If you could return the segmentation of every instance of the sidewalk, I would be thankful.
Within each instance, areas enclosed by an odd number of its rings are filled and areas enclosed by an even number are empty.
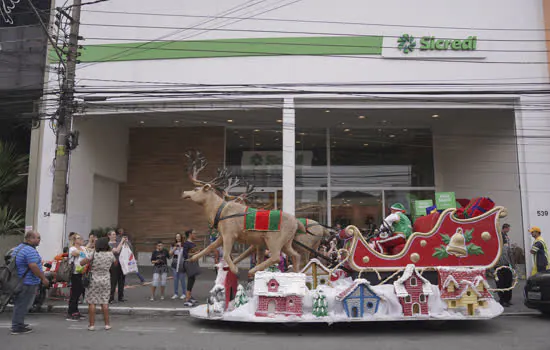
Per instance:
[[[140,267],[140,272],[146,279],[146,285],[142,285],[136,274],[127,275],[126,280],[125,297],[128,301],[121,303],[115,301],[110,307],[111,313],[115,314],[134,315],[156,315],[160,314],[181,315],[189,315],[189,308],[183,306],[184,300],[177,299],[173,301],[171,298],[174,293],[173,281],[170,275],[167,285],[165,299],[161,301],[157,296],[155,301],[150,301],[151,289],[150,283],[152,276],[152,267]],[[197,277],[193,292],[193,297],[198,300],[199,304],[204,304],[214,283],[216,274],[213,267],[201,267],[202,273]],[[504,315],[531,314],[538,314],[537,310],[532,310],[525,307],[523,303],[523,289],[525,285],[525,281],[521,280],[513,291],[512,306],[505,308]],[[66,312],[67,306],[67,301],[62,298],[53,298],[45,302],[43,308],[43,312]],[[239,274],[239,281],[244,284],[247,280],[247,268],[241,268]],[[87,304],[80,304],[80,311],[87,314]],[[494,287],[494,282],[490,280],[490,284]]]

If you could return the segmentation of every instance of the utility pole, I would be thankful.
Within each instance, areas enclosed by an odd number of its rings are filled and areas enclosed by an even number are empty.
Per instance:
[[[75,79],[75,74],[77,62],[79,45],[78,46],[79,36],[80,19],[82,0],[74,0],[71,15],[61,8],[57,8],[59,18],[63,16],[67,17],[70,21],[70,30],[68,44],[66,68],[65,76],[63,80],[60,97],[59,114],[57,120],[57,126],[56,130],[57,134],[54,178],[53,182],[52,205],[51,209],[52,213],[66,214],[68,187],[69,155],[71,149],[70,144],[73,136],[72,132],[73,116],[75,109],[74,95]]]

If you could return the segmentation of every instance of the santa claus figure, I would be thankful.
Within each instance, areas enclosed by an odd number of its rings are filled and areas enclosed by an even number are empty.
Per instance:
[[[380,228],[380,235],[374,239],[374,245],[376,250],[381,253],[394,255],[399,253],[403,249],[406,242],[412,233],[412,224],[409,218],[405,215],[406,211],[405,207],[401,203],[397,203],[390,206],[391,214],[386,217]]]

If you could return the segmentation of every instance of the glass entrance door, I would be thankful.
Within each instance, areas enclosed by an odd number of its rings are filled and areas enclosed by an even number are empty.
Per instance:
[[[281,209],[282,205],[282,199],[283,193],[282,189],[265,187],[255,188],[255,191],[248,201],[247,205],[253,208],[269,210],[277,210]],[[236,194],[244,193],[245,189],[243,188],[236,188],[234,192]]]

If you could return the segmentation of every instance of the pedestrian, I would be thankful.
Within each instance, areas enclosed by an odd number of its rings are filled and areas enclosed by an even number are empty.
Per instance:
[[[183,257],[187,260],[195,254],[199,252],[196,251],[196,244],[193,242],[196,238],[196,232],[192,229],[185,232],[185,241],[183,245]],[[192,291],[195,283],[198,272],[199,271],[186,271],[188,277],[187,282],[186,300],[184,306],[192,307],[197,301],[192,295]],[[190,263],[197,265],[198,263]],[[198,270],[198,266],[195,269]]]
[[[152,252],[151,261],[153,265],[153,280],[151,290],[151,296],[150,301],[154,301],[156,291],[157,287],[160,287],[160,300],[165,300],[165,290],[167,279],[168,268],[167,263],[168,258],[171,254],[164,247],[162,242],[158,241],[156,245],[156,250]]]
[[[133,253],[136,260],[137,262],[138,257],[138,253],[134,248],[132,244],[132,242],[129,236],[125,231],[123,228],[118,228],[117,231],[117,240],[119,236],[120,237],[126,239],[126,243],[130,249]],[[142,285],[146,283],[145,279],[138,270],[138,271],[135,272],[138,278],[139,278]]]
[[[175,236],[175,240],[171,247],[169,254],[172,258],[171,267],[173,273],[174,279],[174,294],[171,299],[185,299],[186,291],[185,271],[183,268],[183,263],[184,259],[183,254],[183,237],[181,233],[177,233]],[[181,283],[181,296],[180,298],[178,290]]]
[[[535,275],[536,273],[545,272],[550,269],[548,249],[546,244],[544,240],[541,235],[541,230],[538,226],[534,226],[529,229],[531,235],[535,240],[530,251],[533,256],[534,263],[531,275]]]
[[[86,249],[92,252],[95,251],[95,246],[97,239],[97,237],[93,232],[89,234],[88,242],[86,242]]]
[[[508,223],[504,223],[502,227],[501,232],[502,239],[504,244],[509,244],[510,242],[509,236],[510,226]]]
[[[111,230],[108,235],[109,239],[109,245],[116,259],[110,270],[111,284],[111,290],[109,303],[114,302],[114,297],[115,291],[118,286],[118,302],[125,302],[124,295],[125,277],[122,271],[119,260],[120,253],[122,248],[126,241],[124,238],[120,237],[120,240],[118,240],[116,232],[113,230]]]
[[[95,331],[95,323],[96,305],[100,305],[104,316],[105,330],[111,330],[109,315],[109,305],[111,284],[110,281],[110,268],[116,260],[114,254],[110,251],[109,240],[106,236],[97,240],[94,251],[91,256],[80,262],[82,266],[89,264],[89,271],[91,277],[86,300],[88,304],[89,325],[88,330]]]
[[[32,328],[27,324],[24,323],[24,319],[33,304],[38,286],[42,281],[43,286],[48,287],[49,283],[42,270],[42,259],[36,249],[40,243],[41,237],[39,233],[35,231],[27,231],[24,238],[25,242],[17,246],[13,251],[18,276],[23,280],[20,291],[14,296],[14,307],[13,309],[11,335],[15,335],[24,334],[32,332]]]
[[[84,290],[82,283],[82,273],[84,269],[80,262],[87,257],[87,252],[83,244],[83,238],[78,234],[74,234],[71,238],[69,252],[69,261],[72,267],[70,294],[67,317],[67,321],[79,321],[82,317],[78,308],[80,298]]]
[[[509,244],[504,244],[502,250],[500,258],[496,265],[497,269],[496,278],[496,285],[498,289],[507,289],[512,287],[513,281],[513,274],[511,270],[513,267],[512,259]],[[499,302],[502,306],[507,307],[511,306],[512,290],[498,292],[499,298]]]

